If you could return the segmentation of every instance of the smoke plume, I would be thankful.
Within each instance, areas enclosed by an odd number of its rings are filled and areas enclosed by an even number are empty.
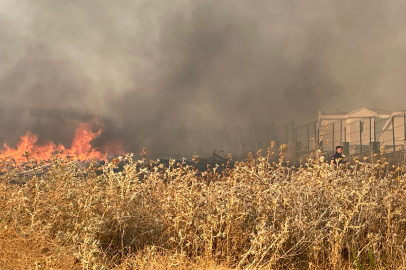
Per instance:
[[[336,106],[343,110],[352,110],[361,107],[380,107],[390,109],[404,109],[405,62],[406,48],[405,16],[406,4],[402,1],[335,1],[331,0],[309,1],[250,1],[246,0],[220,1],[157,0],[119,1],[19,1],[5,0],[0,3],[0,92],[0,141],[15,142],[27,129],[37,133],[41,139],[66,143],[72,137],[78,121],[87,120],[97,115],[104,121],[105,131],[99,140],[100,144],[109,140],[121,141],[128,151],[138,151],[142,147],[152,148],[157,153],[172,153],[201,144],[212,130],[237,126],[264,125],[294,120],[299,123],[316,119],[318,110],[333,110]]]

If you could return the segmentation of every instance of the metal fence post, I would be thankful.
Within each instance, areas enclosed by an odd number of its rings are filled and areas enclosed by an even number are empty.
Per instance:
[[[275,134],[275,125],[273,121],[272,126],[272,140],[275,141],[276,141]]]
[[[333,123],[332,126],[332,148],[334,152],[335,140],[335,123]]]
[[[309,124],[307,124],[307,146],[308,152],[310,152],[310,148],[309,137]]]
[[[250,127],[249,130],[249,148],[251,151],[252,143],[252,127]]]
[[[347,134],[346,127],[344,127],[344,142],[347,142],[346,137]]]
[[[297,129],[298,128],[294,129],[294,142],[297,142]]]
[[[360,141],[360,152],[362,155],[362,121],[359,121],[359,127]]]
[[[274,129],[274,133],[275,141],[278,139],[277,128],[276,126]]]
[[[237,148],[237,127],[235,127],[234,134],[234,138],[235,144],[234,142],[234,147]]]
[[[270,142],[269,139],[269,125],[267,125],[266,130],[266,143],[268,146]]]
[[[314,122],[314,138],[316,142],[317,140],[317,144],[318,142],[317,127],[317,123],[319,122]]]
[[[239,144],[240,142],[241,147],[242,147],[243,141],[242,135],[241,126],[238,126],[237,128],[238,140]]]
[[[374,118],[374,142],[376,142],[376,118]]]
[[[406,114],[404,114],[403,121],[404,119],[404,124],[403,122],[404,128],[404,138],[406,141]]]
[[[372,119],[370,116],[369,121],[369,133],[370,137],[369,135],[370,139],[369,141],[371,144],[372,140]]]
[[[394,153],[395,151],[395,125],[394,116],[392,116],[392,132],[393,148]]]
[[[255,144],[257,144],[253,147],[258,148],[259,139],[259,135],[258,132],[259,134],[256,123],[254,126],[255,132],[255,142],[256,140]],[[257,150],[259,149],[255,149],[255,151]]]

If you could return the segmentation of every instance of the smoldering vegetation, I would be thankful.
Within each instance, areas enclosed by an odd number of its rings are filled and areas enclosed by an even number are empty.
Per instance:
[[[128,151],[137,151],[144,146],[158,153],[172,153],[182,149],[202,147],[214,130],[227,126],[246,126],[274,122],[314,120],[318,110],[338,106],[344,110],[359,107],[383,107],[391,109],[403,108],[402,94],[405,77],[401,75],[406,65],[402,60],[406,50],[403,45],[406,38],[404,13],[406,6],[402,1],[311,1],[188,1],[184,0],[168,1],[161,0],[135,1],[77,1],[39,2],[6,0],[0,4],[0,80],[1,98],[0,141],[14,142],[27,130],[38,132],[41,139],[67,143],[71,138],[76,124],[83,120],[83,116],[73,117],[54,117],[52,111],[75,112],[84,115],[97,115],[104,120],[104,133],[97,143],[101,145],[111,140],[122,141]],[[44,117],[32,116],[26,109],[50,112]]]

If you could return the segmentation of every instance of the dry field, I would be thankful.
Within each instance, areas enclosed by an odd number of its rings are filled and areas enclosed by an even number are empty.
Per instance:
[[[83,167],[77,162],[55,158],[45,172],[35,176],[21,176],[17,169],[7,169],[8,164],[6,158],[1,162],[0,195],[0,269],[376,269],[406,269],[406,181],[402,168],[391,167],[378,156],[372,164],[363,164],[356,161],[353,165],[337,170],[310,160],[299,168],[285,168],[271,162],[269,149],[268,153],[249,155],[245,162],[237,162],[233,169],[225,169],[220,173],[214,167],[203,173],[197,173],[193,166],[186,166],[162,168],[144,160],[133,160],[132,154],[122,158],[126,164],[122,172],[114,173],[113,169],[120,160],[116,159],[100,168],[93,166]],[[23,177],[32,178],[24,185],[19,183]],[[33,170],[41,170],[32,163]]]

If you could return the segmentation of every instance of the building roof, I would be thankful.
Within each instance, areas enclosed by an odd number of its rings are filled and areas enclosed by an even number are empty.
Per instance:
[[[346,115],[349,113],[347,112],[338,111],[332,112],[325,112],[321,111],[321,115]]]
[[[386,115],[390,115],[394,112],[393,111],[379,108],[373,108],[371,109],[368,110],[378,113],[377,114],[383,115],[381,114]]]
[[[390,115],[394,112],[393,111],[379,108],[372,108],[370,109],[366,109],[368,110],[377,113],[379,115]],[[350,113],[351,112],[347,112],[339,111],[329,112],[321,111],[321,115],[346,115]],[[402,112],[406,112],[406,110],[401,110]]]

